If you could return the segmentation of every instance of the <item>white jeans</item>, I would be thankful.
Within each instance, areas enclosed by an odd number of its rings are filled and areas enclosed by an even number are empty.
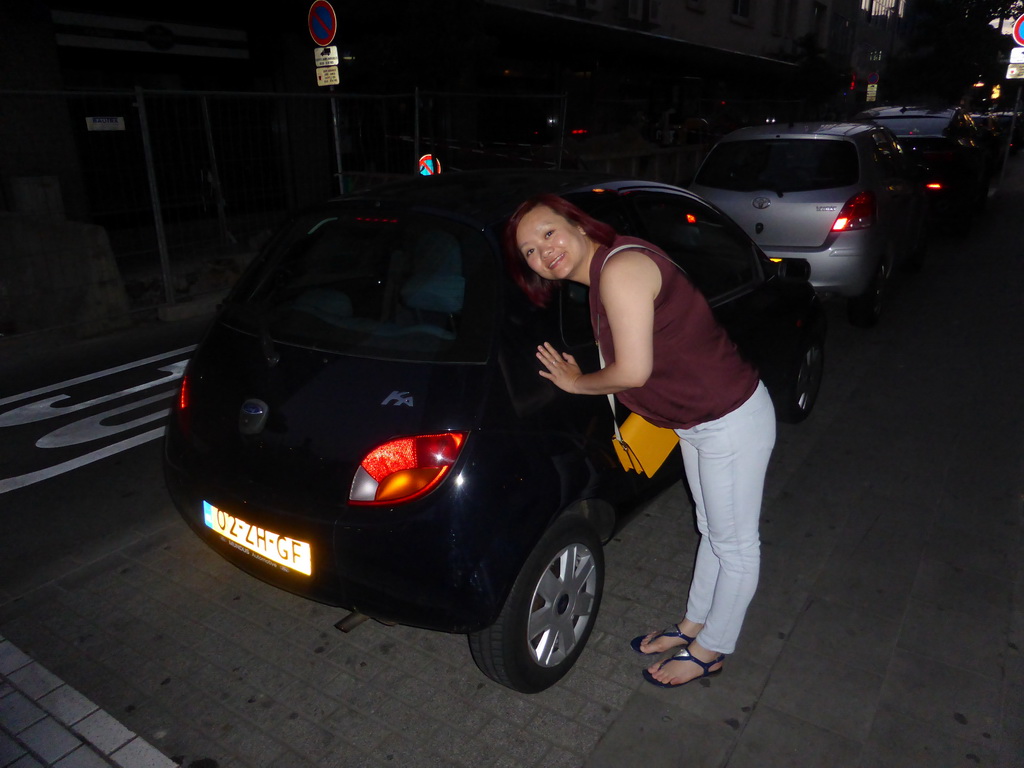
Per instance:
[[[747,608],[756,590],[760,564],[759,522],[766,470],[776,437],[776,424],[772,400],[761,382],[752,396],[736,410],[719,419],[676,431],[680,438],[686,476],[695,502],[697,527],[701,535],[686,611],[687,619],[705,625],[698,636],[699,645],[709,650],[728,655],[734,651]]]

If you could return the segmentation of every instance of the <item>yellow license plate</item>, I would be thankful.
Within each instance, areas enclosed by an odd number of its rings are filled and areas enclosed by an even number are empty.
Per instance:
[[[255,554],[287,569],[308,575],[312,574],[311,548],[309,543],[277,534],[264,528],[253,525],[204,501],[203,506],[205,525],[215,532],[229,541]]]

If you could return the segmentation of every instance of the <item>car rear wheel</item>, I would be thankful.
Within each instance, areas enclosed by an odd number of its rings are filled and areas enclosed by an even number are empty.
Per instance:
[[[878,323],[882,311],[883,295],[887,274],[886,267],[884,261],[880,261],[866,290],[861,295],[848,299],[847,306],[848,321],[853,325],[860,327],[873,327]]]
[[[822,380],[824,368],[824,339],[822,334],[815,332],[807,334],[802,340],[800,348],[779,404],[778,416],[781,421],[795,424],[803,421],[809,416],[815,404]]]
[[[469,636],[469,644],[474,660],[483,673],[500,684],[524,693],[538,693],[556,683],[571,669],[581,653],[593,629],[602,596],[604,576],[604,558],[600,540],[590,525],[579,516],[567,516],[559,519],[549,528],[525,563],[495,624]]]

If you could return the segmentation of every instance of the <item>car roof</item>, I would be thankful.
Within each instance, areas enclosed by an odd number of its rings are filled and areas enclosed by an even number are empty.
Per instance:
[[[857,114],[856,119],[894,118],[905,117],[950,117],[958,111],[958,107],[944,107],[938,108],[919,106],[887,106],[885,107],[877,107],[864,110]]]
[[[825,138],[829,137],[844,138],[856,138],[878,130],[878,126],[857,122],[841,122],[801,121],[803,122],[777,123],[741,128],[723,137],[721,141],[740,141],[765,138]]]
[[[636,188],[669,190],[697,198],[693,194],[675,186],[598,172],[530,169],[507,169],[501,170],[463,171],[426,176],[414,175],[367,190],[338,197],[333,201],[362,200],[371,203],[409,205],[446,211],[484,225],[492,225],[508,217],[521,202],[540,193],[564,195],[592,188],[622,193]]]

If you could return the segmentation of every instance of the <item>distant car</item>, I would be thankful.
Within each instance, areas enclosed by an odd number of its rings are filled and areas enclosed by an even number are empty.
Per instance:
[[[677,187],[594,174],[510,170],[413,177],[407,182],[336,199],[299,214],[275,236],[240,279],[189,362],[166,433],[164,468],[172,498],[187,523],[216,552],[258,578],[300,595],[353,611],[352,624],[364,618],[468,635],[472,656],[486,676],[519,691],[536,692],[553,684],[571,668],[592,632],[602,595],[604,572],[602,546],[637,504],[682,476],[681,455],[674,455],[651,479],[621,468],[612,446],[612,410],[606,397],[569,396],[537,374],[536,346],[545,340],[574,355],[586,371],[599,368],[585,287],[568,282],[545,310],[532,306],[504,269],[498,233],[519,202],[541,190],[563,195],[621,231],[658,242],[689,273],[743,352],[758,365],[782,419],[800,422],[813,408],[823,369],[825,318],[804,264],[773,264],[729,219],[694,195]]]
[[[996,114],[992,113],[980,113],[969,115],[977,128],[979,140],[987,152],[990,174],[997,172],[1002,169],[1010,140],[1010,131],[1001,124]]]
[[[915,170],[888,129],[864,123],[831,123],[801,122],[741,128],[725,136],[714,146],[698,170],[690,189],[721,208],[773,259],[803,259],[811,264],[810,282],[822,293],[846,297],[850,323],[864,327],[876,325],[881,313],[886,282],[893,269],[902,263],[920,266],[927,245],[926,218],[927,201]]]
[[[967,232],[986,205],[990,181],[994,171],[990,159],[990,154],[973,120],[960,107],[932,108],[904,106],[900,107],[878,107],[858,113],[854,119],[867,120],[891,129],[906,152],[926,168],[926,187],[934,217],[961,234]]]
[[[1010,143],[1009,148],[1010,155],[1016,155],[1024,145],[1024,115],[1018,114],[1015,116],[1013,112],[998,112],[992,114],[997,121],[1001,129],[1009,138]]]

